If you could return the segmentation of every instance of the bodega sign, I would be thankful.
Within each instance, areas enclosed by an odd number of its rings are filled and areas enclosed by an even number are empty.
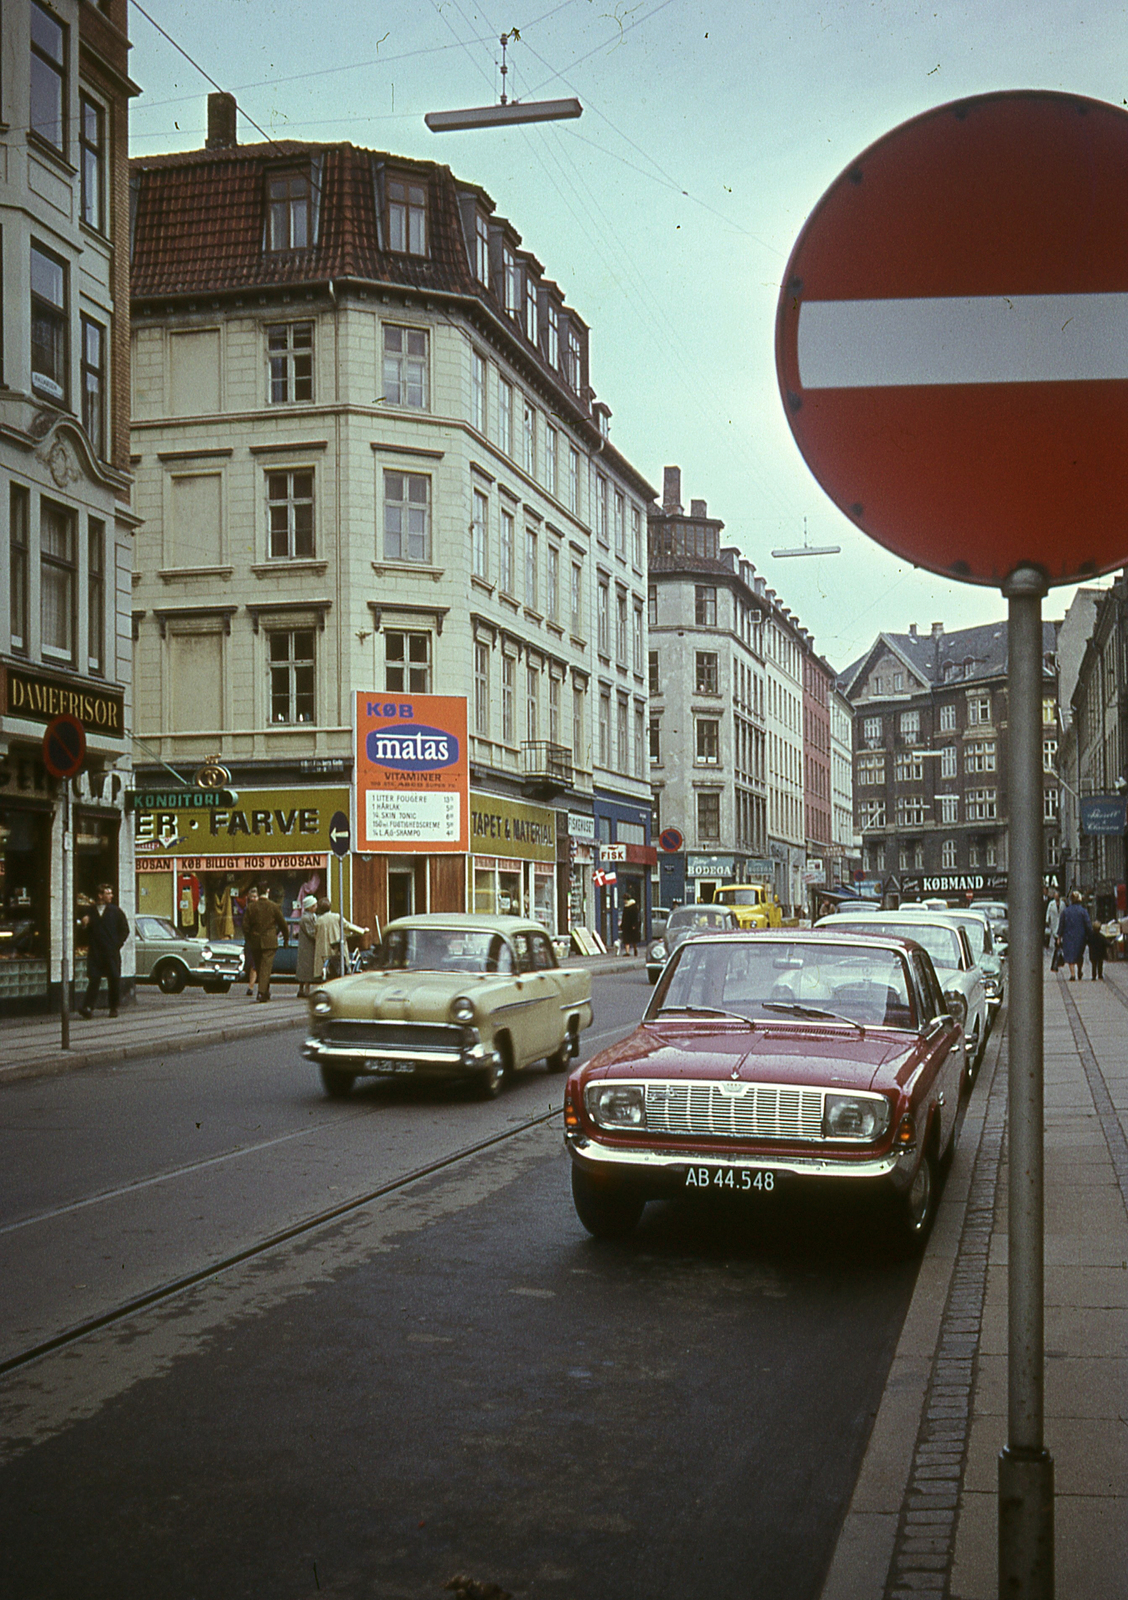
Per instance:
[[[354,836],[360,853],[469,852],[469,768],[467,754],[467,698],[356,693],[354,704]]]

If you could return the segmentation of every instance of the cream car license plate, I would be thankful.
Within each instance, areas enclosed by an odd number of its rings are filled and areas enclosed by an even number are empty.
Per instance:
[[[685,1189],[720,1191],[728,1193],[746,1193],[752,1195],[772,1192],[776,1186],[776,1174],[770,1170],[751,1168],[692,1166],[687,1169],[685,1176]]]
[[[368,1070],[380,1075],[405,1074],[412,1074],[415,1070],[415,1065],[412,1061],[384,1058],[368,1060],[367,1065]]]

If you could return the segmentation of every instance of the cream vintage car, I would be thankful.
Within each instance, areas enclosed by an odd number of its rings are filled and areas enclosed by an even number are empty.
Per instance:
[[[560,967],[550,938],[538,922],[513,917],[434,912],[400,919],[387,925],[373,968],[323,984],[310,998],[310,1030],[302,1054],[318,1065],[325,1089],[333,1097],[348,1096],[357,1077],[440,1077],[468,1079],[485,1099],[498,1095],[507,1077],[543,1059],[551,1072],[562,1072],[578,1054],[580,1031],[592,1024],[591,977],[587,969]]]

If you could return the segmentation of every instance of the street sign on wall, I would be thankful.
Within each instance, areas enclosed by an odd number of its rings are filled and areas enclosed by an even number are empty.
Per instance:
[[[788,422],[812,473],[841,510],[867,535],[914,564],[967,581],[998,585],[1020,564],[1039,566],[1053,585],[1109,571],[1128,559],[1128,207],[1124,202],[1128,152],[1128,111],[1059,92],[1024,91],[985,95],[935,109],[891,131],[851,163],[820,200],[797,240],[783,281],[776,325],[777,372]]]
[[[355,816],[356,849],[362,853],[469,853],[469,776],[466,697],[395,695],[358,692],[355,696],[354,728]]]
[[[1086,835],[1119,836],[1125,832],[1126,816],[1126,803],[1123,797],[1105,795],[1080,797],[1080,819],[1081,831]]]

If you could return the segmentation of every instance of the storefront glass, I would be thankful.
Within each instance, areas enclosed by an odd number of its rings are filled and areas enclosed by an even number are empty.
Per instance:
[[[0,918],[0,1000],[28,998],[47,994],[50,941],[49,909],[51,814],[45,810],[0,807],[0,888],[3,909]]]

